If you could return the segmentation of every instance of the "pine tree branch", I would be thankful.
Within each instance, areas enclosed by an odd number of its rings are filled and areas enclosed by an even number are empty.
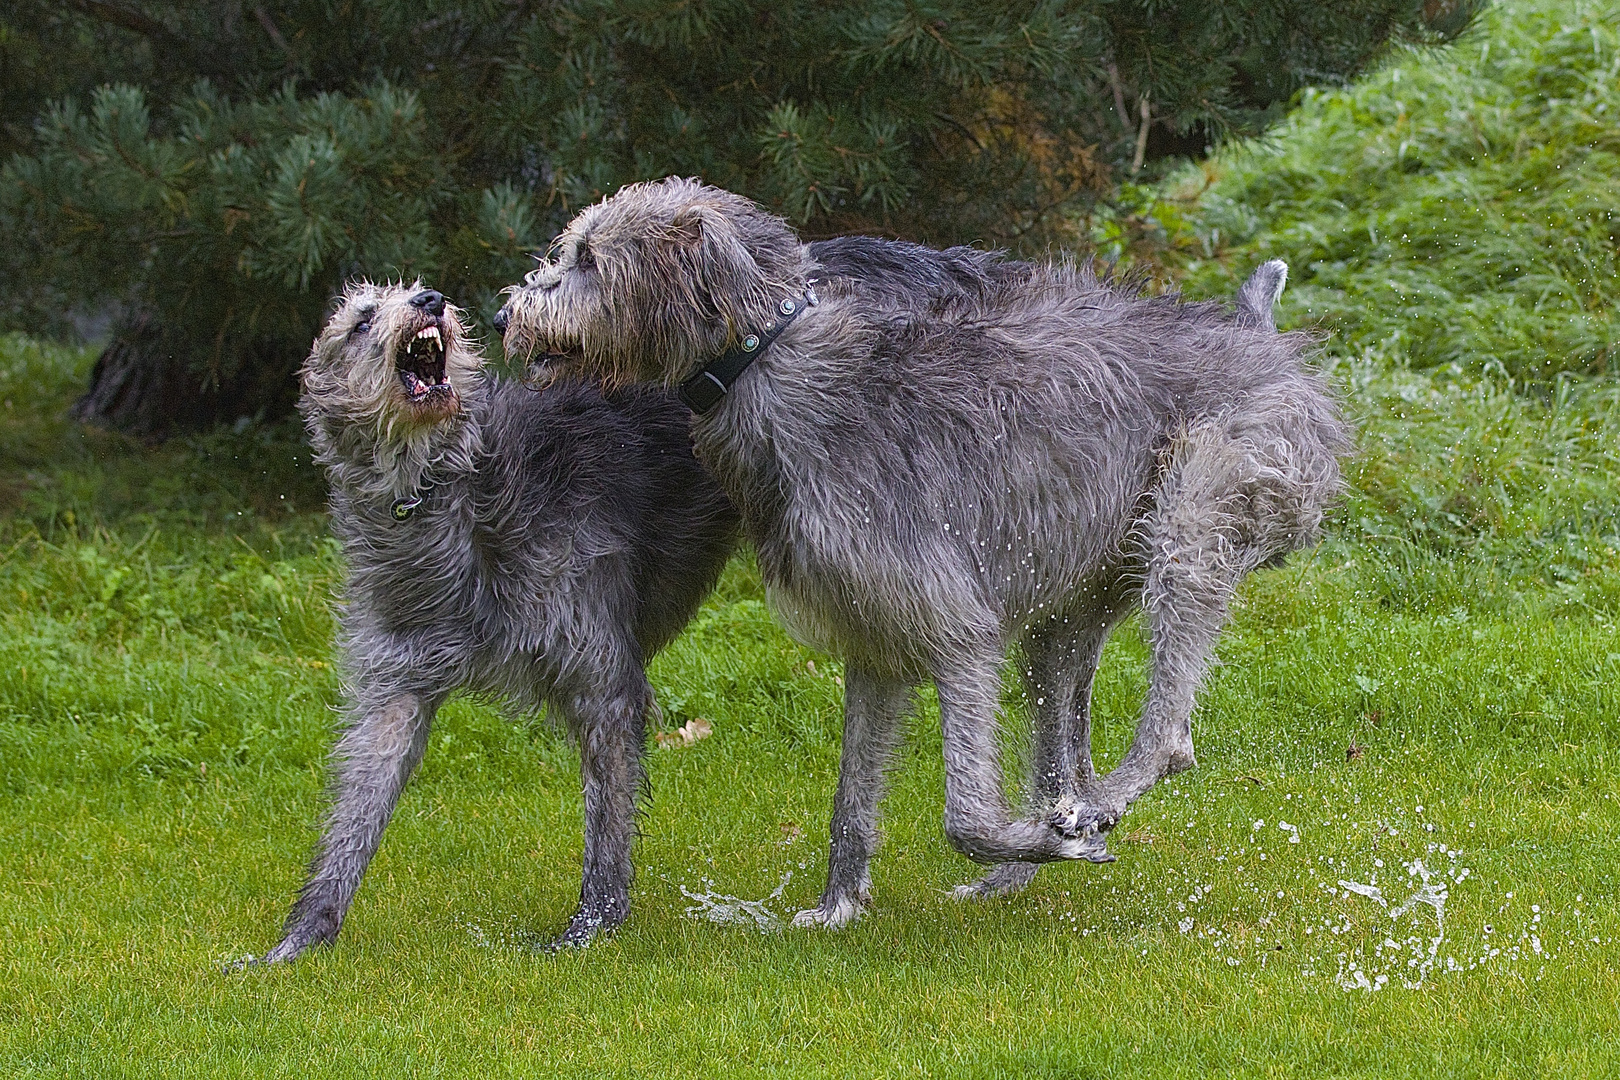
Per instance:
[[[102,0],[68,0],[67,6],[94,20],[130,31],[148,39],[157,47],[184,58],[197,72],[218,78],[229,75],[228,68],[215,64],[209,51],[196,49],[188,40],[167,26],[138,10]]]
[[[935,117],[957,131],[973,145],[976,150],[982,153],[984,150],[984,146],[971,130],[958,120],[947,113],[942,111],[936,111]]]
[[[1130,131],[1133,125],[1129,112],[1126,107],[1122,84],[1117,66],[1114,62],[1110,61],[1107,66],[1107,72],[1115,106],[1122,127],[1126,132]]]
[[[1152,117],[1149,97],[1145,91],[1139,98],[1139,105],[1141,117],[1141,122],[1136,141],[1135,151],[1131,168],[1132,176],[1139,172],[1144,163],[1147,144]]]
[[[270,16],[262,5],[254,5],[253,12],[256,19],[264,29],[274,44],[288,57],[289,63],[294,64],[298,61],[295,53]]]

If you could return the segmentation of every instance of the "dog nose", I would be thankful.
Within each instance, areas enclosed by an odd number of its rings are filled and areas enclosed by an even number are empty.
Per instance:
[[[493,326],[498,335],[504,338],[510,321],[510,314],[508,306],[503,306],[495,315],[493,321]]]
[[[442,294],[434,290],[429,289],[417,294],[410,299],[409,304],[423,309],[435,316],[442,315],[444,306],[444,298]]]

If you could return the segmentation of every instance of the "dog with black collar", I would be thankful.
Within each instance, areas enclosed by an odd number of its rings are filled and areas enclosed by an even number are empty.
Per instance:
[[[804,244],[781,219],[742,197],[687,179],[633,185],[579,213],[524,284],[511,290],[499,324],[508,352],[543,373],[583,373],[616,384],[683,386],[696,409],[696,451],[741,510],[776,612],[797,638],[846,660],[844,743],[832,818],[829,877],[819,905],[798,915],[801,925],[843,926],[866,905],[884,770],[919,682],[937,686],[946,772],[945,834],[955,848],[993,869],[958,894],[981,897],[1021,889],[1046,860],[1111,860],[1105,838],[1132,802],[1162,777],[1193,765],[1192,708],[1235,588],[1249,572],[1312,542],[1337,491],[1350,435],[1326,386],[1302,361],[1308,338],[1275,332],[1269,315],[1285,271],[1270,263],[1241,292],[1239,310],[1139,296],[1072,263],[1028,264],[990,253],[852,237]],[[1140,605],[1154,656],[1151,684],[1132,746],[1115,769],[1099,776],[1090,756],[1090,685],[1111,628]],[[1020,649],[1036,726],[1027,810],[1015,815],[1002,792],[997,739],[1000,671],[1011,648]],[[737,365],[737,350],[813,292],[817,300]]]

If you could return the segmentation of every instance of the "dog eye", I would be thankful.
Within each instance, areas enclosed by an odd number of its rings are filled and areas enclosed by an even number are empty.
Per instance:
[[[368,318],[356,324],[352,332],[359,334],[368,333],[371,327],[371,323]]]

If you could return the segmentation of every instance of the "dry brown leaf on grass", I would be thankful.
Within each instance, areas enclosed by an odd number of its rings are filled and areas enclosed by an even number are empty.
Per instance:
[[[680,747],[689,746],[702,739],[706,738],[712,734],[712,723],[706,719],[701,717],[695,717],[673,731],[656,733],[654,737],[658,747]]]

